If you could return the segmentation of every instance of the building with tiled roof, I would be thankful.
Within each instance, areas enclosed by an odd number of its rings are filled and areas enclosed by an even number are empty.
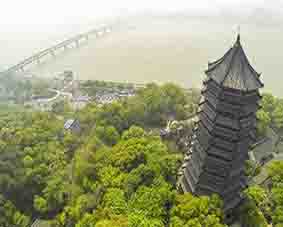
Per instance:
[[[248,158],[248,152],[250,145],[255,142],[256,124],[256,112],[259,107],[258,103],[261,98],[258,90],[264,86],[260,80],[260,75],[251,66],[241,44],[240,35],[238,35],[236,42],[223,57],[216,61],[208,64],[208,68],[205,72],[207,77],[203,83],[202,96],[203,96],[199,105],[198,118],[189,151],[187,152],[180,172],[179,185],[179,189],[184,193],[188,192],[198,195],[209,195],[216,193],[222,197],[224,204],[224,211],[228,214],[239,205],[242,200],[241,192],[247,185],[247,180],[244,173],[244,168],[245,162]]]

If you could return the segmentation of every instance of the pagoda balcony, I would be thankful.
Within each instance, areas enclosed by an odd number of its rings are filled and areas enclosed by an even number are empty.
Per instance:
[[[197,175],[196,174],[194,171],[194,167],[190,165],[189,168],[185,169],[184,171],[184,175],[189,182],[193,185],[197,183],[198,183],[199,175],[201,174]]]
[[[215,146],[220,148],[223,149],[231,151],[231,152],[235,150],[237,146],[237,144],[230,142],[222,138],[218,137],[214,137],[211,142],[211,146]]]
[[[230,171],[231,165],[232,164],[228,161],[221,159],[217,156],[211,155],[213,154],[208,154],[208,155],[205,161],[205,166],[203,167],[209,171],[210,172],[214,172],[216,175],[216,173],[220,176],[226,176],[226,174]]]
[[[204,171],[203,171],[199,178],[199,183],[206,182],[212,186],[213,187],[219,188],[223,188],[225,184],[225,181],[226,177],[224,176],[219,176],[215,173],[211,172],[207,172],[206,170]]]
[[[233,152],[229,152],[226,150],[221,149],[217,148],[214,146],[210,146],[210,147],[207,151],[208,154],[212,154],[214,156],[218,157],[223,160],[228,162],[233,160]]]
[[[203,164],[207,155],[206,152],[206,151],[197,150],[197,147],[195,147],[195,151],[193,153],[191,157],[192,160],[190,161],[194,162],[197,167],[198,168],[202,168],[203,166]]]
[[[216,187],[218,186],[213,183],[214,182],[209,182],[208,183],[209,179],[207,179],[207,183],[205,182],[199,182],[196,188],[196,194],[201,196],[202,195],[209,195],[217,193],[220,194],[222,187]]]
[[[183,191],[186,192],[194,193],[195,192],[195,188],[194,186],[196,185],[191,184],[186,178],[184,174],[181,179],[181,181],[180,185]]]

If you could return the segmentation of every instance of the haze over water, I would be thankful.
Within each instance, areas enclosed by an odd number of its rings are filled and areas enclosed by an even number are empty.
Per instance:
[[[235,40],[236,34],[233,28],[235,24],[231,22],[211,21],[205,19],[181,18],[152,18],[133,21],[129,24],[130,30],[126,27],[120,31],[114,32],[106,37],[98,40],[94,40],[88,45],[72,51],[62,57],[41,66],[35,71],[41,75],[48,75],[68,69],[72,70],[82,79],[90,79],[124,81],[143,83],[152,82],[164,82],[171,81],[179,84],[185,87],[199,87],[204,76],[203,71],[206,69],[208,61],[214,61],[223,55],[231,46]],[[283,28],[276,26],[259,26],[252,24],[246,24],[241,27],[242,43],[251,63],[257,71],[262,73],[262,78],[265,84],[265,89],[279,96],[283,96],[282,86],[278,81],[280,75],[283,56],[283,47],[281,43],[283,39]]]
[[[97,40],[93,40],[86,45],[69,51],[62,55],[35,68],[31,71],[41,76],[53,76],[57,73],[66,70],[73,70],[80,79],[110,80],[141,83],[154,82],[161,83],[171,81],[185,87],[200,87],[208,61],[213,61],[221,57],[232,45],[236,38],[236,25],[241,23],[241,34],[242,44],[253,67],[262,74],[262,79],[265,85],[265,90],[270,91],[275,95],[283,97],[282,85],[278,82],[280,78],[283,55],[283,20],[275,21],[270,16],[269,11],[260,11],[251,15],[250,19],[241,20],[228,12],[229,15],[223,14],[217,17],[210,16],[204,17],[189,16],[185,13],[176,15],[145,15],[133,17],[125,21],[121,29]],[[0,68],[7,67],[38,51],[81,32],[86,31],[98,24],[94,19],[83,23],[64,25],[49,27],[44,32],[44,27],[37,31],[7,33],[0,37],[0,55],[1,59]]]

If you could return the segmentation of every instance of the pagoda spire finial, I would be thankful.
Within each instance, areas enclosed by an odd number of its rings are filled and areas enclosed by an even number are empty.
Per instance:
[[[238,25],[237,28],[237,43],[240,43],[240,25]]]

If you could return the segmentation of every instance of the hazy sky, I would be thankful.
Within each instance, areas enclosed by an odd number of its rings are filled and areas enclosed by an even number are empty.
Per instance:
[[[283,0],[2,0],[1,2],[0,25],[2,28],[13,29],[13,26],[23,25],[24,26],[49,25],[71,23],[90,20],[101,17],[122,14],[122,12],[130,12],[130,13],[147,10],[164,11],[172,11],[187,10],[195,13],[200,12],[210,14],[214,14],[224,9],[228,9],[248,13],[259,7],[270,8],[277,11],[283,8]]]

